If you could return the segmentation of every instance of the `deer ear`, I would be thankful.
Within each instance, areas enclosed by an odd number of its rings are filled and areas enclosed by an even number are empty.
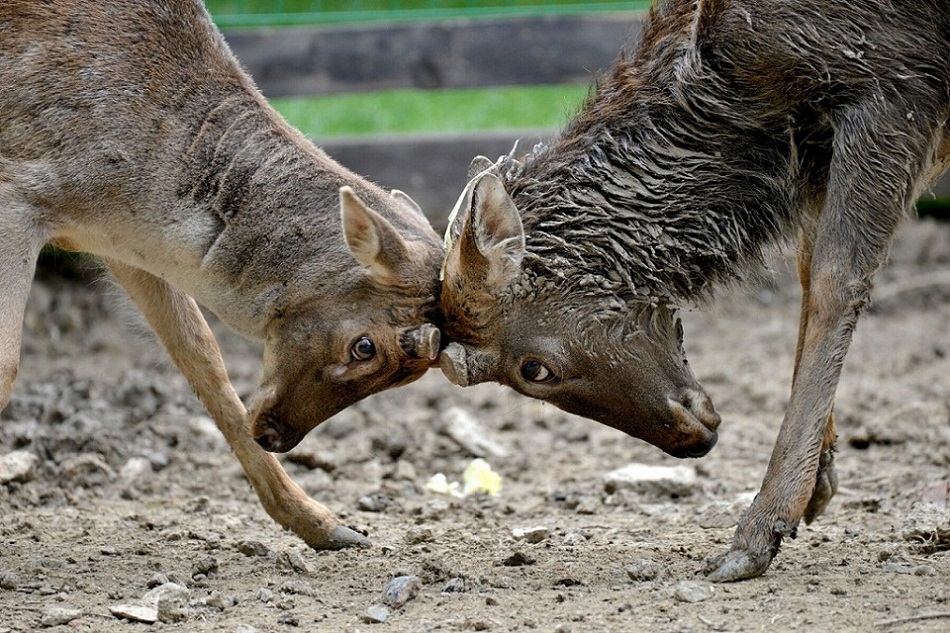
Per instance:
[[[486,274],[489,286],[506,285],[514,280],[520,272],[521,264],[525,250],[525,237],[519,212],[500,179],[493,174],[486,174],[479,179],[474,188],[469,219],[470,230],[467,236],[471,244],[485,260],[487,267]]]
[[[400,272],[410,256],[406,242],[389,221],[368,207],[363,202],[350,187],[345,186],[340,188],[341,216],[344,238],[351,252],[358,262],[367,269],[371,276],[381,283],[390,283],[401,276]]]

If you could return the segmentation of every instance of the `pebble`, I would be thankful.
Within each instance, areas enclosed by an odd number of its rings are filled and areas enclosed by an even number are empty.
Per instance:
[[[385,605],[377,604],[368,608],[361,618],[366,623],[373,624],[386,622],[389,616],[389,609]]]
[[[442,434],[446,435],[475,457],[503,457],[508,453],[500,444],[488,437],[488,432],[478,419],[466,410],[459,407],[450,407],[440,416],[439,427]]]
[[[513,537],[517,540],[525,540],[526,542],[535,544],[543,541],[550,537],[551,531],[549,528],[542,526],[534,526],[536,527],[520,528],[516,528],[512,530]]]
[[[109,610],[116,618],[126,619],[137,622],[152,624],[158,621],[158,610],[157,606],[136,604],[122,604],[109,606]]]
[[[43,611],[40,617],[40,624],[44,627],[50,627],[69,624],[73,620],[80,618],[83,614],[82,610],[54,607]]]
[[[297,551],[281,552],[277,557],[277,567],[285,569],[290,569],[298,573],[309,575],[315,575],[315,568]]]
[[[691,581],[681,581],[675,586],[673,596],[675,600],[688,603],[695,603],[704,601],[712,597],[713,593],[712,585],[699,583]]]
[[[169,582],[150,590],[143,598],[143,602],[156,607],[158,620],[166,623],[183,621],[188,619],[188,601],[191,593],[187,588],[177,584]]]
[[[19,585],[19,577],[14,573],[8,571],[0,574],[0,589],[13,591],[17,589]]]
[[[627,566],[625,571],[631,580],[637,582],[651,581],[659,577],[662,569],[659,564],[648,558],[637,560]]]
[[[14,451],[0,457],[0,484],[5,484],[13,482],[25,482],[31,480],[35,475],[39,459],[36,455],[28,451]]]
[[[143,457],[132,457],[122,467],[119,472],[119,477],[123,482],[130,483],[152,472],[152,465],[150,461]]]
[[[359,498],[357,502],[358,509],[362,511],[373,512],[383,512],[393,503],[393,499],[384,493],[378,492],[370,495],[365,495]]]
[[[698,480],[697,473],[694,467],[682,465],[678,466],[658,466],[634,463],[604,474],[605,490],[609,495],[619,490],[629,490],[661,497],[678,497],[687,496],[697,491],[698,487]]]
[[[237,550],[246,556],[268,556],[271,552],[270,548],[261,542],[253,540],[243,540],[237,543]]]
[[[414,576],[400,576],[393,579],[387,584],[382,593],[381,600],[383,604],[393,608],[400,608],[411,599],[415,597],[422,588],[422,582],[420,577]]]

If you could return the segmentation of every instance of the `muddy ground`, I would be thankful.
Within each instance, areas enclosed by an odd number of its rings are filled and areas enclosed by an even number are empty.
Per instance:
[[[231,453],[184,382],[108,284],[47,279],[35,286],[28,312],[20,378],[0,424],[0,457],[19,449],[40,458],[26,480],[0,485],[0,633],[27,631],[468,631],[945,631],[950,629],[950,558],[946,484],[950,472],[950,224],[919,221],[904,229],[888,266],[878,277],[875,308],[860,323],[838,392],[840,492],[822,518],[786,544],[765,577],[737,584],[709,585],[701,573],[706,558],[727,549],[734,523],[760,483],[786,403],[796,331],[798,291],[787,255],[775,258],[772,274],[742,290],[725,291],[711,307],[686,314],[686,346],[695,370],[724,418],[719,445],[704,459],[679,463],[640,441],[492,385],[459,390],[434,371],[412,386],[370,398],[319,427],[284,463],[305,489],[373,540],[370,550],[312,552],[266,517]],[[475,455],[445,432],[448,410],[460,407],[501,450],[486,458],[503,479],[499,495],[456,498],[428,491],[424,484],[436,472],[456,481]],[[697,480],[676,487],[607,491],[604,474],[633,463],[694,468]],[[170,580],[189,590],[151,626],[115,617],[109,607],[141,603],[149,589]],[[259,349],[216,325],[235,384],[244,397],[252,391],[259,371]],[[380,624],[369,621],[388,581],[402,575],[418,575],[422,589]]]

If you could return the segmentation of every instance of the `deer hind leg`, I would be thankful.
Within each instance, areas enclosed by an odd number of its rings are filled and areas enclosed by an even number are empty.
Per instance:
[[[767,570],[784,537],[794,536],[811,503],[822,472],[832,473],[827,457],[822,466],[822,455],[833,443],[834,428],[829,423],[840,373],[860,312],[869,297],[872,276],[883,261],[896,225],[915,200],[935,149],[933,122],[940,119],[925,112],[920,99],[912,105],[891,100],[857,104],[852,112],[842,112],[833,142],[834,149],[823,211],[817,220],[808,278],[809,288],[797,366],[789,403],[760,491],[738,524],[730,551],[710,561],[707,570],[712,581],[733,581],[759,576]],[[905,115],[913,109],[917,115],[911,121]],[[901,133],[882,134],[887,128]]]
[[[20,202],[8,186],[0,184],[0,411],[9,403],[19,366],[24,314],[38,256],[46,238],[37,228],[32,219],[34,215],[32,207]]]
[[[145,316],[151,326],[155,330],[173,361],[182,372],[215,421],[243,468],[267,513],[279,524],[295,533],[311,547],[317,549],[336,549],[356,545],[365,546],[370,544],[364,536],[342,525],[329,509],[309,497],[286,473],[276,456],[263,450],[252,438],[245,425],[246,410],[230,383],[216,340],[193,299],[153,275],[114,261],[107,261],[109,268]]]
[[[822,513],[838,489],[838,478],[834,464],[834,453],[836,446],[837,436],[833,410],[829,415],[825,428],[814,490],[804,513],[805,522],[809,524]],[[798,339],[792,381],[793,387],[797,377],[798,369],[802,356],[808,325],[811,285],[810,280],[815,227],[808,223],[803,228],[799,237],[797,267],[802,293]]]

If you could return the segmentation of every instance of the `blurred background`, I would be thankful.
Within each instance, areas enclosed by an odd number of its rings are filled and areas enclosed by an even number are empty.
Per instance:
[[[206,0],[207,7],[233,50],[273,105],[291,122],[347,167],[388,188],[399,188],[413,196],[439,231],[464,184],[468,164],[477,153],[494,158],[510,150],[518,139],[523,150],[556,132],[581,104],[596,73],[609,68],[626,43],[636,41],[649,1],[437,0]]]

